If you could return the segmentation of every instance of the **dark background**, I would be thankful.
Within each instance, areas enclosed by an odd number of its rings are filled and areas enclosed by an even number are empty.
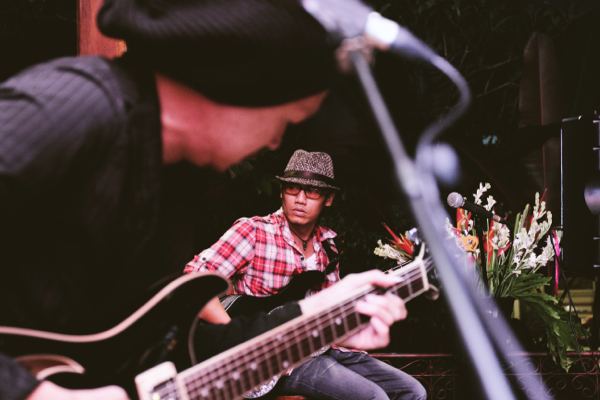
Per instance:
[[[597,50],[600,36],[600,9],[595,1],[471,0],[406,0],[388,1],[370,0],[371,5],[385,16],[401,23],[452,63],[468,81],[474,97],[468,113],[440,139],[455,147],[460,160],[461,173],[456,182],[440,191],[444,198],[452,190],[470,197],[481,181],[493,184],[490,193],[499,201],[495,212],[516,214],[528,203],[533,202],[535,192],[549,188],[548,203],[558,221],[558,164],[556,145],[562,118],[590,114],[599,107],[600,71],[600,54]],[[273,176],[281,173],[294,150],[325,151],[333,157],[337,182],[342,188],[332,206],[323,216],[322,222],[338,233],[337,245],[340,250],[342,275],[372,268],[389,269],[395,264],[372,254],[378,240],[389,236],[382,226],[382,221],[400,234],[413,227],[414,223],[396,183],[388,153],[380,138],[356,80],[352,76],[340,79],[315,118],[290,129],[278,151],[266,151],[255,158],[233,167],[225,175],[193,170],[191,174],[208,194],[197,199],[198,218],[203,234],[196,243],[198,252],[212,244],[238,217],[269,214],[279,207],[278,185]],[[32,64],[56,57],[77,54],[76,2],[72,0],[3,0],[0,4],[0,81]],[[388,54],[378,54],[373,65],[378,82],[405,144],[411,152],[422,129],[453,106],[457,94],[447,80],[428,66],[411,63]],[[396,327],[390,351],[439,352],[453,350],[453,340],[446,333],[445,307],[441,301],[431,302],[419,299],[411,303],[409,319]],[[542,120],[521,114],[529,105],[519,101],[523,88],[547,74],[560,77],[552,83],[560,95],[544,100],[558,104],[555,114]],[[554,53],[545,51],[547,69],[525,76],[524,49],[535,31],[550,38]],[[582,288],[591,282],[582,278]]]

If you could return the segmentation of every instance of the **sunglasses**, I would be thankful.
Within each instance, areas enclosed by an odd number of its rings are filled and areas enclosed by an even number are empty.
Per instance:
[[[319,199],[322,195],[326,194],[326,190],[319,188],[308,186],[301,185],[297,184],[284,184],[283,189],[286,194],[296,196],[302,191],[304,191],[306,197],[310,199]]]

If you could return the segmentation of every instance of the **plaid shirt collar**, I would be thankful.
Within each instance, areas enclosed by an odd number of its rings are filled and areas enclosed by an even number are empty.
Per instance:
[[[284,239],[293,247],[297,247],[292,235],[287,218],[284,213],[282,207],[279,210],[272,214],[271,214],[261,218],[265,223],[269,223],[279,226]],[[338,235],[330,229],[317,224],[315,227],[315,233],[313,236],[313,244],[315,239],[319,245],[324,241],[335,238]]]

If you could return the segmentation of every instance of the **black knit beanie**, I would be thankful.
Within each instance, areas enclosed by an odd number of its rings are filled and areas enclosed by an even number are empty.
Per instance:
[[[333,44],[320,24],[305,12],[297,0],[105,0],[98,16],[98,28],[107,36],[125,40],[129,53],[147,65],[221,103],[245,106],[271,106],[303,98],[327,89],[336,73]]]

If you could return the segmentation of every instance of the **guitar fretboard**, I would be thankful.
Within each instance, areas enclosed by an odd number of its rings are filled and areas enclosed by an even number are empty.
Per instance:
[[[308,358],[315,352],[324,347],[353,334],[369,321],[369,318],[356,312],[354,305],[368,294],[381,290],[371,286],[352,295],[338,304],[315,315],[301,316],[277,328],[184,371],[178,375],[187,391],[187,396],[180,396],[177,385],[172,382],[166,383],[159,388],[155,388],[152,399],[178,399],[187,397],[191,400],[213,399],[218,400],[231,400],[241,396],[280,373]],[[422,259],[393,273],[399,277],[399,283],[386,290],[395,292],[406,302],[427,290],[427,281]]]

